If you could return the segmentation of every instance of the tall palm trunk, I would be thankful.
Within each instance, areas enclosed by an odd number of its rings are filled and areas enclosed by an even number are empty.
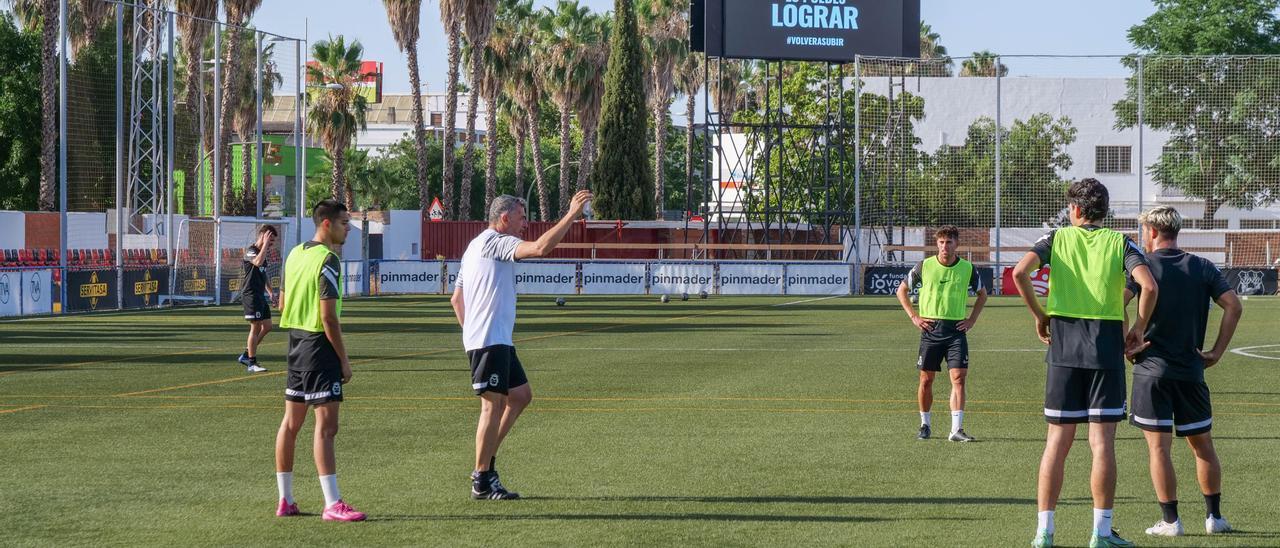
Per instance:
[[[42,99],[42,118],[40,168],[39,209],[46,211],[54,211],[55,201],[54,194],[57,175],[56,165],[58,138],[57,123],[58,119],[57,102],[59,90],[58,23],[58,0],[41,0],[42,30],[42,72],[41,77]]]
[[[222,78],[222,103],[217,114],[219,122],[221,150],[215,152],[221,159],[221,180],[222,188],[218,189],[223,197],[222,203],[223,209],[232,214],[239,212],[239,208],[234,205],[234,190],[230,180],[231,171],[231,157],[232,117],[236,109],[239,97],[235,91],[241,52],[241,42],[238,28],[230,27],[227,36],[227,41]],[[232,25],[239,25],[240,21],[228,21]]]
[[[454,218],[456,209],[453,194],[455,181],[454,160],[454,149],[458,86],[460,51],[460,21],[448,22],[447,36],[448,44],[448,83],[446,93],[446,108],[443,132],[443,184],[442,193],[446,218]]]
[[[689,212],[691,206],[696,208],[699,205],[692,201],[692,186],[694,166],[694,160],[693,156],[695,137],[695,125],[694,120],[696,104],[696,97],[694,93],[688,93],[686,100],[686,109],[687,125],[685,147],[685,156],[686,162],[685,177],[686,177],[685,186],[686,212]]]
[[[582,150],[580,154],[580,160],[576,188],[578,190],[583,190],[587,188],[588,183],[595,159],[596,149],[596,127],[594,124],[583,127],[583,139]]]
[[[520,132],[516,139],[515,174],[514,180],[516,197],[525,197],[524,178],[526,159],[527,138],[525,132]],[[519,123],[514,120],[513,123]]]
[[[543,160],[541,154],[541,147],[540,132],[538,126],[538,121],[540,117],[540,108],[535,102],[527,111],[527,121],[531,135],[535,173],[535,178],[539,196],[539,207],[540,215],[539,220],[546,221],[551,219],[551,211],[548,190],[545,182]]]
[[[666,100],[661,100],[656,103],[653,113],[655,146],[654,165],[655,197],[656,220],[663,220],[663,212],[665,207],[664,194],[665,176],[664,169],[666,150],[666,137],[668,129],[669,119],[668,113],[670,105]]]
[[[336,200],[342,201],[350,209],[352,205],[346,183],[345,176],[345,146],[333,151],[329,151],[333,159],[332,164],[331,181],[331,197]]]
[[[571,170],[570,157],[572,152],[571,117],[570,105],[567,100],[565,106],[561,107],[560,133],[559,198],[559,215],[567,214],[571,194],[570,183]]]
[[[498,136],[495,130],[497,126],[497,108],[499,96],[499,86],[495,85],[491,89],[487,102],[486,115],[487,140],[486,153],[485,193],[484,210],[480,213],[486,218],[490,206],[496,196],[497,188],[497,174]]]
[[[423,117],[423,111],[416,41],[406,48],[409,69],[410,83],[412,89],[413,107],[412,121],[414,126],[415,145],[417,165],[416,177],[419,187],[420,209],[425,210],[430,206],[432,199],[428,175],[427,140]]]
[[[246,215],[257,216],[256,199],[256,174],[254,168],[256,160],[256,144],[253,150],[247,144],[241,146],[242,154],[242,181],[240,205],[241,212]],[[241,136],[241,141],[247,143],[252,137]]]
[[[483,77],[483,62],[482,55],[476,54],[471,56],[471,80],[472,89],[469,95],[466,125],[466,132],[464,136],[464,158],[459,203],[460,208],[459,219],[470,220],[472,180],[474,176],[475,167],[476,119],[478,115],[478,109],[479,83]],[[492,105],[488,105],[486,109],[493,109]]]

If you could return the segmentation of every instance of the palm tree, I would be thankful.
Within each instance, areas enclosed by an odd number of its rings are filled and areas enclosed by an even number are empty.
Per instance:
[[[687,125],[685,149],[686,166],[685,170],[686,182],[685,197],[689,201],[693,177],[693,150],[695,139],[695,120],[696,94],[703,87],[705,62],[701,53],[690,51],[679,65],[676,75],[676,86],[678,91],[686,96],[686,111]]]
[[[504,84],[504,89],[500,95],[496,110],[501,118],[506,121],[509,133],[515,142],[515,158],[514,191],[517,196],[525,196],[524,179],[524,173],[526,169],[526,153],[529,127],[525,120],[525,115],[521,106],[508,93],[508,85]]]
[[[453,191],[455,185],[454,156],[456,118],[462,20],[465,14],[466,0],[440,0],[441,21],[445,29],[448,46],[447,62],[448,66],[448,76],[446,92],[446,109],[443,122],[444,126],[442,148],[443,153],[442,198],[446,218],[452,218],[456,210]]]
[[[745,60],[737,60],[721,59],[711,73],[709,82],[711,103],[720,115],[720,123],[729,125],[738,111],[751,109],[754,105],[753,81],[757,79],[758,73],[755,63]]]
[[[582,61],[589,77],[580,90],[577,107],[580,127],[583,133],[583,141],[576,190],[585,189],[593,169],[597,147],[597,136],[604,92],[604,79],[610,51],[611,18],[593,14],[589,23],[597,28],[591,35],[595,41],[584,45]]]
[[[922,20],[920,24],[920,57],[922,61],[919,72],[922,76],[945,77],[951,76],[953,62],[949,56],[946,47],[940,44],[940,34],[934,31],[931,26]]]
[[[58,114],[57,108],[59,80],[58,31],[59,0],[5,0],[24,29],[41,28],[41,59],[41,109],[42,113],[39,206],[41,210],[50,211],[55,210],[55,194],[57,174]],[[71,59],[75,58],[80,49],[92,41],[97,29],[110,18],[114,5],[101,0],[77,0],[68,4],[68,14],[67,27]]]
[[[261,5],[262,0],[224,0],[223,5],[230,39],[226,45],[225,58],[222,69],[224,76],[222,83],[222,103],[219,107],[218,117],[222,150],[215,152],[221,156],[222,179],[223,188],[217,190],[222,193],[224,206],[233,203],[234,197],[230,179],[231,170],[229,145],[233,128],[232,119],[237,109],[237,103],[241,97],[236,93],[237,84],[236,79],[241,75],[240,67],[243,41],[235,38],[235,34]]]
[[[585,43],[592,41],[590,34],[593,29],[587,22],[589,9],[580,5],[576,0],[559,0],[554,11],[546,9],[540,19],[539,41],[549,61],[547,70],[541,72],[553,103],[560,109],[559,214],[567,211],[570,195],[572,136],[571,119],[589,75],[582,60]]]
[[[535,48],[539,22],[530,5],[527,14],[514,26],[513,49],[509,58],[513,61],[509,67],[510,72],[505,82],[504,94],[511,99],[514,108],[510,108],[511,124],[524,126],[524,134],[532,140],[533,152],[534,174],[539,196],[539,218],[546,221],[552,216],[545,178],[538,121],[541,115],[541,104],[543,93],[541,73],[545,68],[537,63],[543,57],[540,48]],[[517,157],[517,191],[521,191],[520,172],[520,158],[525,147],[518,140]],[[519,136],[518,130],[512,128],[512,133]]]
[[[241,143],[242,158],[241,197],[239,208],[243,215],[251,211],[256,215],[256,197],[253,192],[262,182],[255,177],[254,168],[256,161],[256,147],[251,157],[249,143],[255,141],[257,136],[258,110],[257,85],[260,78],[262,93],[262,107],[265,111],[274,105],[274,90],[284,82],[273,60],[275,42],[264,43],[261,55],[263,72],[255,78],[256,66],[250,66],[246,63],[239,80],[237,110],[234,117],[234,124]],[[256,48],[258,44],[253,33],[246,31],[240,33],[247,46]]]
[[[500,0],[496,12],[496,21],[483,50],[481,64],[483,71],[475,86],[477,94],[484,97],[486,102],[486,120],[487,134],[484,213],[488,209],[497,192],[497,167],[498,145],[497,121],[500,110],[509,109],[512,102],[502,95],[505,82],[512,72],[514,63],[518,62],[514,55],[526,55],[527,47],[521,43],[522,37],[519,27],[528,18],[532,16],[532,0]],[[525,125],[521,123],[508,124],[517,143],[517,195],[522,192],[521,170],[523,170]],[[474,56],[475,52],[472,47],[469,51]]]
[[[654,122],[655,155],[654,160],[655,202],[657,218],[661,221],[665,207],[664,197],[666,138],[670,119],[669,110],[674,97],[674,82],[676,65],[688,48],[685,38],[688,32],[685,4],[674,0],[643,0],[637,3],[637,13],[644,38],[648,69],[646,73],[647,97]]]
[[[307,66],[308,80],[321,87],[308,114],[308,125],[313,136],[319,140],[332,162],[332,176],[331,193],[333,198],[344,201],[350,210],[354,208],[354,200],[351,191],[346,185],[344,152],[352,143],[357,132],[366,127],[367,100],[355,88],[356,83],[364,76],[361,72],[363,48],[359,41],[353,41],[348,48],[343,36],[315,42],[312,53],[315,64]]]
[[[469,95],[466,128],[464,139],[464,160],[459,201],[459,218],[470,219],[472,181],[475,167],[476,120],[478,112],[479,94],[479,83],[483,76],[483,55],[472,55],[470,82],[471,91]],[[464,17],[464,27],[468,43],[475,47],[483,48],[493,27],[497,4],[497,0],[469,0],[466,4],[466,11]]]
[[[1008,75],[1008,68],[1004,64],[999,62],[999,56],[988,50],[984,50],[979,52],[975,52],[970,59],[962,61],[960,76],[965,77],[994,77],[998,76],[1002,77]]]
[[[414,134],[417,165],[416,175],[419,192],[420,208],[424,210],[430,205],[432,196],[429,186],[427,171],[428,166],[426,133],[424,123],[419,69],[417,55],[417,44],[420,32],[421,0],[384,0],[389,23],[399,49],[406,54],[413,100],[412,120],[414,127]]]
[[[211,29],[211,21],[217,17],[218,0],[177,0],[176,5],[177,10],[181,15],[175,19],[181,38],[181,53],[185,60],[185,69],[183,89],[180,101],[185,104],[192,119],[196,119],[203,114],[202,104],[207,101],[204,91],[203,80],[203,50]],[[205,132],[201,132],[199,139],[198,152],[192,165],[184,167],[185,173],[189,174],[184,184],[186,189],[183,194],[183,211],[189,214],[197,211],[196,196],[194,186],[199,175],[198,164],[208,148]],[[199,120],[199,126],[204,127],[203,120]]]

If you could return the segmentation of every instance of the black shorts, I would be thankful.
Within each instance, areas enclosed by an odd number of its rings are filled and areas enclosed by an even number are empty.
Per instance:
[[[1210,432],[1212,425],[1212,411],[1209,390],[1205,382],[1181,380],[1144,375],[1134,375],[1133,380],[1131,424],[1143,430],[1168,433],[1173,432],[1182,437]]]
[[[918,370],[936,372],[941,371],[941,363],[945,360],[949,369],[968,369],[968,346],[966,334],[956,328],[957,321],[951,320],[936,320],[933,329],[921,333],[921,337],[917,365]]]
[[[513,346],[505,345],[494,345],[467,352],[472,372],[472,387],[477,396],[489,391],[507,395],[510,389],[525,385],[528,381],[525,372]]]
[[[340,367],[322,370],[302,371],[288,370],[285,397],[285,401],[300,402],[312,405],[334,402],[342,402],[343,398]]]
[[[1074,424],[1088,422],[1105,423],[1122,421],[1126,417],[1125,406],[1125,371],[1121,369],[1095,369],[1049,366],[1047,370],[1044,414],[1047,422],[1055,424]]]
[[[245,296],[242,300],[245,320],[250,321],[268,320],[272,319],[270,302],[263,294],[256,296]]]
[[[343,400],[341,381],[341,361],[332,345],[323,332],[313,333],[300,330],[291,330],[289,334],[287,361],[288,366],[285,399],[289,401],[303,402],[311,405],[329,402],[339,402]]]

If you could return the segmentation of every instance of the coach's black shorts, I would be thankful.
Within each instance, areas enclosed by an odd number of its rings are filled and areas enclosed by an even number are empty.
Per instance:
[[[918,357],[917,368],[922,371],[941,372],[941,363],[945,360],[949,369],[968,369],[968,346],[966,333],[959,331],[956,327],[959,321],[951,320],[934,320],[935,324],[931,330],[922,332]]]
[[[1104,423],[1121,421],[1126,417],[1125,406],[1125,371],[1121,369],[1095,369],[1049,366],[1047,370],[1044,414],[1047,422],[1057,424],[1072,424],[1088,422]]]
[[[242,299],[245,320],[251,321],[266,320],[271,320],[271,310],[270,301],[263,295],[250,296],[246,295]]]
[[[505,345],[493,345],[479,349],[467,351],[472,373],[472,387],[476,395],[489,391],[507,395],[510,389],[525,385],[528,381],[525,372],[513,346]]]
[[[1142,430],[1167,433],[1172,432],[1181,437],[1190,436],[1210,432],[1212,425],[1212,412],[1209,389],[1204,381],[1190,381],[1135,374],[1133,380],[1131,423]]]

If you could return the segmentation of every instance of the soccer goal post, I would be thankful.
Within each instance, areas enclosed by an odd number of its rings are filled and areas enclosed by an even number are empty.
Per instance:
[[[284,256],[298,242],[291,219],[223,218],[219,220],[207,219],[186,219],[181,222],[176,239],[176,253],[168,300],[172,305],[195,304],[212,304],[217,305],[233,302],[240,297],[243,261],[246,250],[257,241],[260,228],[264,226],[275,226],[279,236],[268,251],[265,265],[272,288],[279,288]]]

